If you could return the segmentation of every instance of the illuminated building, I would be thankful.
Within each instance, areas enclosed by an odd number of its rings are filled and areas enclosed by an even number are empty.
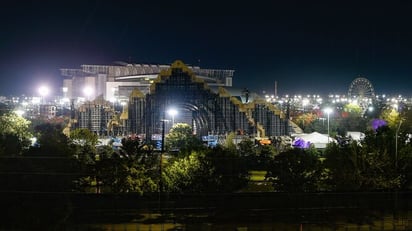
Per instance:
[[[162,133],[162,124],[167,120],[171,120],[166,113],[172,106],[177,110],[176,123],[186,123],[191,125],[195,134],[199,137],[212,134],[224,136],[232,132],[244,135],[263,137],[283,136],[289,134],[289,123],[286,117],[275,106],[264,99],[247,91],[235,92],[231,89],[234,70],[201,69],[198,67],[188,66],[179,60],[170,65],[138,65],[110,66],[82,65],[82,70],[76,70],[62,69],[62,74],[70,79],[64,80],[67,96],[73,99],[82,96],[80,90],[87,86],[94,87],[94,97],[99,96],[105,106],[87,101],[77,110],[76,127],[88,128],[100,134],[109,134],[112,129],[108,127],[110,120],[116,115],[114,111],[109,116],[107,107],[121,103],[122,109],[117,118],[117,127],[121,127],[122,134],[136,134],[150,140]],[[167,130],[172,126],[168,123]]]
[[[63,86],[66,96],[71,99],[83,98],[83,89],[87,86],[93,88],[93,93],[92,98],[102,95],[104,99],[115,102],[127,101],[129,96],[134,89],[138,89],[142,93],[147,94],[151,85],[160,72],[168,69],[171,65],[139,64],[119,63],[116,65],[81,65],[81,69],[61,69],[61,74],[64,78],[63,82]],[[232,81],[234,70],[210,69],[203,69],[197,66],[189,66],[187,67],[210,86],[223,86],[228,87],[232,86]]]

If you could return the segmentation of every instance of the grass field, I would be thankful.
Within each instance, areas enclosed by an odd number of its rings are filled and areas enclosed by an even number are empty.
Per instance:
[[[250,181],[254,182],[258,182],[263,181],[265,180],[265,176],[267,172],[265,171],[251,170],[253,171],[249,171],[250,177]]]
[[[250,171],[249,172],[250,176],[250,180],[247,187],[246,188],[241,191],[243,192],[269,192],[273,191],[273,188],[270,182],[265,181],[265,179],[266,171],[254,170]]]

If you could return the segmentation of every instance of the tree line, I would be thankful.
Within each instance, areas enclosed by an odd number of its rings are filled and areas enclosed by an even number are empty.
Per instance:
[[[292,148],[281,150],[272,145],[258,145],[250,139],[244,139],[237,146],[232,142],[233,134],[228,135],[225,143],[212,148],[205,146],[192,132],[191,127],[186,124],[175,124],[166,137],[166,152],[162,153],[151,144],[146,143],[133,136],[123,138],[121,148],[115,149],[110,145],[98,145],[98,136],[87,129],[73,129],[68,137],[62,133],[63,127],[60,123],[46,122],[33,125],[28,121],[11,112],[0,115],[0,177],[3,190],[59,192],[120,193],[134,192],[142,194],[155,192],[188,193],[243,192],[250,184],[254,170],[265,172],[264,181],[269,187],[265,191],[287,192],[376,191],[411,190],[412,146],[407,128],[400,130],[396,122],[383,124],[376,129],[369,125],[364,139],[360,141],[350,140],[329,144],[325,150]],[[31,140],[32,136],[38,138],[35,142]]]

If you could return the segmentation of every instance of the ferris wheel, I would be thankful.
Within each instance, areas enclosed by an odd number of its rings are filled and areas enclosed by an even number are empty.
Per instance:
[[[362,77],[358,77],[351,82],[348,93],[349,98],[374,98],[375,96],[374,88],[373,87],[371,83],[368,79]]]

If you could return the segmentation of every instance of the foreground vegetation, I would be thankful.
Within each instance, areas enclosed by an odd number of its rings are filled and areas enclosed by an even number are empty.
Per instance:
[[[412,144],[409,139],[412,132],[410,124],[412,113],[406,109],[402,112],[382,110],[380,120],[385,121],[377,126],[363,124],[366,135],[363,140],[339,139],[337,143],[331,142],[325,150],[293,148],[280,148],[274,145],[259,145],[247,138],[236,145],[232,141],[234,134],[228,134],[226,142],[213,148],[205,147],[198,138],[192,135],[191,127],[186,124],[176,124],[167,135],[164,153],[154,149],[152,144],[143,142],[136,137],[123,138],[120,150],[109,145],[99,147],[97,135],[86,129],[73,129],[68,137],[62,133],[63,124],[52,121],[31,122],[11,112],[4,112],[0,117],[0,182],[4,190],[81,192],[108,193],[119,193],[136,192],[140,194],[155,192],[186,193],[261,191],[292,192],[390,191],[403,190],[410,190],[412,186]],[[360,111],[352,109],[353,113],[346,113],[346,117],[341,119],[341,124],[348,124]],[[38,138],[34,144],[30,141],[32,137]],[[252,187],[254,182],[264,186]],[[256,172],[261,179],[256,180]]]
[[[180,139],[187,140],[180,145],[182,151],[169,154],[154,150],[153,146],[143,143],[136,138],[123,138],[121,149],[117,150],[110,146],[97,146],[97,136],[86,129],[77,129],[72,132],[70,138],[62,134],[59,125],[43,124],[37,127],[38,144],[11,154],[3,152],[0,164],[2,170],[1,181],[4,190],[87,192],[103,193],[107,192],[116,193],[137,192],[141,194],[155,192],[190,193],[231,192],[250,191],[250,182],[258,181],[272,187],[260,187],[257,191],[270,190],[280,192],[359,191],[390,191],[411,189],[412,145],[406,140],[399,137],[398,150],[395,154],[395,131],[386,125],[366,134],[366,138],[362,142],[350,141],[343,143],[331,143],[322,152],[313,148],[306,149],[292,148],[280,151],[273,146],[260,146],[249,140],[244,140],[236,147],[229,139],[226,144],[211,148],[203,146],[183,124],[178,124],[174,129],[187,130],[187,134],[181,134]],[[3,135],[5,150],[12,150],[8,145],[12,143],[7,135]],[[260,175],[260,179],[256,180],[257,171]]]
[[[16,224],[25,224],[29,227],[60,227],[77,213],[73,198],[84,197],[80,204],[90,203],[99,208],[102,204],[94,204],[89,195],[102,199],[111,199],[110,203],[124,203],[125,209],[138,198],[149,197],[144,203],[160,201],[152,195],[162,195],[168,198],[185,198],[191,202],[208,200],[205,196],[222,196],[220,207],[228,203],[233,206],[232,195],[249,195],[245,192],[288,192],[269,195],[288,198],[292,195],[316,195],[310,192],[332,192],[328,195],[354,195],[358,192],[381,192],[395,191],[394,194],[381,194],[394,196],[397,201],[397,191],[410,191],[412,178],[412,145],[409,139],[410,132],[407,117],[398,116],[377,127],[368,126],[364,140],[341,139],[336,143],[330,143],[325,150],[292,148],[281,149],[272,145],[257,145],[248,138],[235,145],[231,140],[234,135],[230,133],[225,143],[213,148],[205,147],[192,133],[190,126],[183,124],[176,124],[166,137],[166,151],[162,153],[151,146],[134,137],[123,138],[121,149],[116,149],[110,145],[99,147],[97,136],[86,129],[74,129],[68,137],[62,133],[62,124],[51,121],[44,121],[35,125],[11,112],[0,115],[0,178],[1,192],[4,197],[1,204],[8,210],[7,227],[20,227]],[[37,137],[35,144],[30,141],[32,137]],[[263,201],[259,206],[264,205],[268,201]],[[302,199],[299,203],[309,203]],[[294,206],[302,206],[292,201]],[[22,197],[25,202],[20,204]]]

